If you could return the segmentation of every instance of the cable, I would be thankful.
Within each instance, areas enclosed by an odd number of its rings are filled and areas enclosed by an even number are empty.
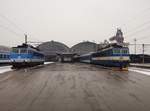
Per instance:
[[[147,37],[150,37],[150,35],[145,35],[147,36],[143,36],[137,37],[136,38],[139,42],[139,40],[142,41],[140,40],[150,39]],[[131,41],[130,40],[130,42],[131,42]]]
[[[8,23],[9,21],[9,24],[13,25],[15,27],[20,31],[23,33],[24,33],[26,32],[22,29],[16,24],[5,16],[1,13],[0,12],[0,17],[7,21]]]
[[[134,36],[141,32],[145,31],[145,30],[149,29],[150,26],[149,26],[147,27],[146,27],[140,30],[134,32],[128,35],[125,36],[132,36],[134,35]],[[125,37],[127,38],[129,37]],[[131,37],[130,38],[131,40]]]
[[[0,25],[0,27],[6,30],[11,33],[12,33],[17,36],[18,36],[22,35],[18,33],[7,27]]]
[[[139,28],[144,27],[142,26],[149,25],[150,23],[150,21],[148,21],[138,26],[133,28],[132,30],[128,31],[127,35],[129,33],[131,33]],[[126,35],[126,34],[125,33],[125,35]]]
[[[25,31],[12,21],[5,16],[1,13],[0,12],[0,17],[4,19],[8,22],[10,23],[8,24],[10,24],[17,28],[21,33],[25,34]],[[35,39],[35,38],[30,36],[30,37]],[[36,39],[37,39],[37,38],[36,37]]]
[[[143,31],[143,29],[139,31],[134,31],[138,29],[139,29],[144,26],[150,23],[150,21],[148,21],[138,26],[127,32],[128,33],[123,35],[129,36],[125,38],[127,38],[131,36],[132,35],[136,35],[138,33]],[[136,18],[136,16],[140,15],[141,17],[141,13],[142,14],[146,12],[146,14],[149,10],[150,12],[150,8],[147,8],[141,11],[132,18],[129,20],[128,19],[128,23],[132,21]],[[123,25],[127,25],[125,23],[121,26],[124,27]],[[149,27],[149,26],[148,25],[148,27]],[[133,30],[133,31],[132,32],[132,30]],[[131,34],[130,35],[130,33],[131,33]]]
[[[130,19],[125,23],[122,25],[120,26],[123,27],[128,23],[132,23],[130,22],[135,21],[135,18],[140,15],[140,16],[146,12],[150,11],[150,7],[149,7],[145,9],[136,14],[135,15],[135,16]]]
[[[150,35],[146,35],[148,36],[143,36],[137,39],[139,40],[137,41],[141,40],[150,39],[147,37],[150,37]]]

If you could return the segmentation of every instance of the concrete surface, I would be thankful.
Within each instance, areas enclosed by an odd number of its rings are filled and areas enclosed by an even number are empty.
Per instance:
[[[101,68],[100,66],[90,65],[78,63],[72,64],[67,64],[55,63],[50,65],[35,67],[37,68],[32,68],[16,70],[12,72],[8,72],[0,75],[0,111],[150,111],[150,77],[145,75],[140,74],[133,72],[127,72],[113,71]]]

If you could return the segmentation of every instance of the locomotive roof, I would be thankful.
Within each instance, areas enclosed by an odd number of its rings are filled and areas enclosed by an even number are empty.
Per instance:
[[[12,47],[15,48],[31,48],[39,51],[39,49],[34,47],[31,45],[23,43],[22,45],[18,45],[17,47]]]
[[[98,50],[99,51],[112,47],[113,48],[119,48],[128,47],[124,45],[127,45],[125,44],[121,44],[115,43],[111,43],[103,47]]]
[[[44,55],[38,48],[34,47],[31,45],[23,43],[22,45],[18,45],[17,47],[12,47],[15,48],[27,48],[35,51],[36,52],[37,52]]]

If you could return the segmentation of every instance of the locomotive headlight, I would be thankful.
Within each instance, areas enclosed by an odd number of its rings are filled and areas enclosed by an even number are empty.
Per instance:
[[[30,59],[25,59],[25,62],[30,62]]]
[[[15,60],[11,59],[10,62],[15,62]]]
[[[28,62],[28,59],[25,59],[25,62]]]
[[[120,59],[122,60],[123,58],[121,55]]]

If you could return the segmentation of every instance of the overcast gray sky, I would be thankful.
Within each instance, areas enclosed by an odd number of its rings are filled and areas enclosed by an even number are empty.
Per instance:
[[[114,35],[117,27],[120,27],[125,34],[126,41],[133,42],[133,38],[139,38],[139,43],[149,43],[150,39],[147,38],[150,36],[150,0],[0,0],[0,45],[4,45],[13,46],[21,43],[24,39],[23,33],[29,34],[29,40],[36,41],[48,41],[52,40],[59,41],[71,46],[75,44],[84,40],[94,41],[98,43],[103,41]]]

